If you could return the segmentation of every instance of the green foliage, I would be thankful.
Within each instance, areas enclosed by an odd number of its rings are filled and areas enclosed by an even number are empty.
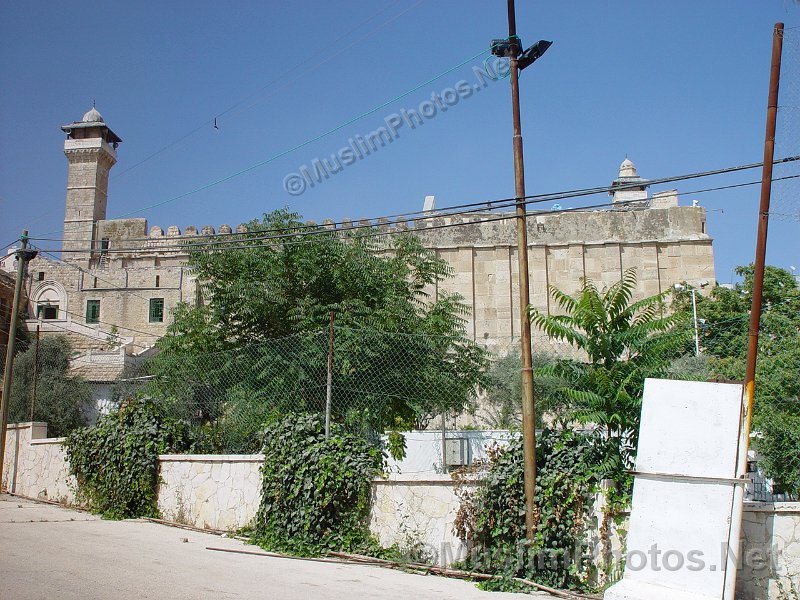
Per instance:
[[[158,454],[190,450],[191,440],[186,425],[165,416],[159,406],[150,399],[124,401],[118,410],[100,418],[95,426],[79,429],[68,435],[64,443],[71,474],[77,478],[79,495],[87,501],[90,509],[108,518],[157,517]]]
[[[755,385],[754,427],[762,436],[754,443],[761,454],[765,474],[788,492],[800,493],[800,378],[800,291],[792,274],[777,267],[767,265],[765,269]],[[715,287],[707,297],[697,294],[696,299],[701,348],[705,356],[706,378],[742,381],[745,375],[754,271],[753,265],[737,267],[736,273],[745,279],[731,288]],[[675,306],[684,309],[691,308],[691,294],[688,288],[675,296]]]
[[[86,412],[90,407],[92,396],[90,384],[79,377],[69,375],[69,362],[72,355],[72,350],[68,339],[64,336],[43,336],[39,343],[38,357],[34,342],[24,351],[15,356],[9,407],[9,422],[36,421],[44,421],[48,423],[48,434],[54,437],[60,437],[77,428],[87,424]],[[33,396],[35,386],[35,403]]]
[[[505,429],[521,429],[521,405],[522,391],[520,351],[516,350],[493,362],[489,370],[485,386],[487,411],[490,416],[490,426]],[[534,388],[536,403],[537,428],[543,426],[546,419],[564,425],[567,406],[567,399],[562,390],[569,382],[556,374],[551,374],[548,369],[557,361],[553,355],[543,352],[535,352],[532,358],[533,365],[536,372],[534,379]]]
[[[227,450],[252,451],[258,448],[258,425],[276,414],[320,411],[324,408],[329,312],[336,314],[333,402],[333,417],[337,422],[381,431],[399,419],[420,426],[442,411],[460,411],[471,401],[488,365],[485,351],[470,341],[465,331],[466,306],[457,294],[440,293],[434,301],[426,291],[450,275],[450,267],[411,235],[377,243],[369,230],[356,229],[346,234],[303,224],[299,216],[281,209],[249,224],[247,232],[236,236],[234,248],[219,252],[189,246],[191,267],[201,283],[205,302],[177,307],[169,334],[157,343],[162,352],[151,362],[150,373],[155,376],[149,393],[166,401],[176,415],[221,428]],[[267,232],[271,241],[256,240]]]
[[[296,415],[277,420],[267,425],[264,435],[264,463],[262,467],[262,500],[255,520],[254,539],[265,549],[299,555],[314,555],[327,551],[374,552],[378,545],[370,536],[368,526],[371,481],[382,472],[382,454],[379,448],[366,443],[362,438],[343,432],[339,426],[333,425],[330,439],[325,439],[323,418],[311,415]]]
[[[390,431],[387,436],[387,452],[394,460],[399,461],[403,460],[406,456],[407,445],[405,436],[401,433],[397,431]]]
[[[552,287],[550,293],[564,314],[548,315],[530,307],[531,322],[554,339],[565,340],[587,357],[588,362],[583,363],[573,360],[561,360],[539,370],[543,374],[559,377],[570,382],[562,391],[571,403],[566,416],[581,423],[601,426],[612,443],[608,447],[609,453],[604,461],[609,470],[630,464],[637,444],[644,378],[665,376],[672,361],[685,352],[689,338],[684,315],[681,311],[664,316],[664,293],[631,302],[636,286],[635,269],[628,269],[621,280],[602,293],[589,279],[583,279],[579,295],[572,297]]]
[[[487,584],[493,589],[515,589],[510,580],[514,577],[526,578],[558,588],[585,589],[588,565],[581,563],[584,539],[593,496],[602,474],[597,468],[606,453],[604,446],[607,442],[598,436],[581,434],[570,430],[547,430],[537,439],[537,472],[536,503],[538,520],[533,543],[528,542],[525,533],[524,468],[522,440],[518,439],[492,457],[489,470],[470,502],[462,503],[461,514],[457,521],[456,533],[473,548],[465,567],[501,576],[502,580]]]

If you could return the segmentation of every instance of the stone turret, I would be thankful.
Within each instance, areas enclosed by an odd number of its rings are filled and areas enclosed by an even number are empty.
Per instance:
[[[64,250],[87,250],[83,252],[64,252],[64,259],[74,261],[88,261],[91,256],[89,248],[101,249],[102,241],[97,239],[97,222],[106,218],[109,171],[116,162],[116,148],[122,140],[108,127],[100,113],[93,106],[80,120],[60,127],[67,135],[64,145],[64,152],[69,163],[64,225]]]
[[[634,164],[627,156],[620,165],[618,177],[611,184],[612,189],[608,194],[612,196],[612,200],[615,205],[621,202],[620,208],[624,207],[633,208],[647,205],[648,197],[647,189],[649,185],[647,181],[639,176],[638,172]]]

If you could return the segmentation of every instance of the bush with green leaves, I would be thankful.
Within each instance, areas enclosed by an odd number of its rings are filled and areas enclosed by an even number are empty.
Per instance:
[[[600,427],[609,441],[604,463],[613,469],[631,466],[637,447],[642,398],[645,378],[667,376],[673,360],[686,353],[691,336],[682,311],[665,314],[664,293],[633,301],[637,281],[635,269],[627,269],[619,281],[602,291],[589,279],[583,279],[579,293],[573,298],[550,285],[549,292],[564,314],[545,314],[534,307],[530,308],[531,322],[553,339],[566,341],[586,356],[585,362],[574,360],[560,360],[537,370],[539,374],[558,377],[570,383],[561,389],[569,402],[566,417],[582,424]]]
[[[330,550],[366,553],[375,552],[379,547],[370,535],[368,524],[372,480],[382,473],[383,456],[380,448],[369,444],[361,438],[347,433],[334,423],[329,440],[325,438],[324,421],[316,415],[293,415],[267,424],[263,450],[265,458],[262,468],[262,500],[254,524],[254,540],[265,549],[299,555],[315,555]]]
[[[159,480],[158,454],[188,451],[193,445],[188,425],[165,416],[162,409],[152,399],[131,399],[122,403],[118,410],[101,417],[96,425],[74,431],[65,438],[64,446],[71,473],[78,482],[78,493],[92,511],[113,519],[158,516],[157,499],[157,488]]]
[[[485,586],[492,589],[516,589],[511,578],[518,577],[559,588],[585,589],[589,565],[580,563],[592,500],[601,476],[597,469],[607,451],[604,447],[608,442],[599,436],[579,433],[572,430],[545,430],[537,440],[537,482],[535,499],[537,522],[533,543],[526,539],[523,448],[521,439],[516,439],[506,448],[495,452],[490,461],[488,472],[471,499],[462,503],[456,522],[456,534],[471,547],[472,551],[464,566],[469,569],[500,576],[499,580],[487,582]]]
[[[70,359],[73,353],[67,336],[43,336],[36,351],[35,342],[24,351],[15,356],[9,407],[9,422],[43,421],[48,423],[48,434],[54,437],[60,437],[75,429],[87,424],[87,415],[92,398],[91,385],[80,377],[69,375]]]

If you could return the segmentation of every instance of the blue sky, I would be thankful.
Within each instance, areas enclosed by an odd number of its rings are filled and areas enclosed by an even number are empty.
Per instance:
[[[64,2],[15,3],[5,6],[0,26],[3,132],[0,138],[0,245],[15,239],[22,228],[60,238],[66,177],[60,125],[79,119],[95,100],[106,121],[123,140],[110,183],[108,218],[118,217],[170,199],[252,166],[354,118],[477,54],[508,31],[503,0],[359,0],[314,2],[82,2],[79,8]],[[521,88],[527,191],[532,194],[609,184],[626,154],[635,162],[642,177],[655,178],[760,161],[762,156],[772,25],[800,26],[800,5],[789,0],[633,2],[518,2],[518,32],[526,45],[542,38],[555,41],[548,53],[522,75]],[[474,61],[322,139],[228,181],[133,215],[147,217],[150,225],[234,225],[285,205],[313,220],[369,217],[420,210],[425,195],[435,194],[438,207],[513,195],[511,116],[507,81],[496,82],[414,130],[401,128],[397,140],[297,197],[283,190],[283,176],[348,144],[348,138],[380,127],[385,117],[403,108],[417,108],[425,99],[464,78],[472,83]],[[709,230],[714,238],[718,281],[729,282],[733,266],[753,261],[758,185],[730,191],[681,196],[685,204],[696,198],[709,209]],[[772,220],[768,261],[783,267],[800,266],[799,222]],[[681,192],[759,179],[760,170],[678,184]],[[794,123],[796,137],[782,139],[781,150],[800,153],[800,123]],[[784,76],[800,89],[800,64],[784,65]],[[779,202],[799,186],[795,183],[779,191]],[[800,172],[796,165],[779,174]]]

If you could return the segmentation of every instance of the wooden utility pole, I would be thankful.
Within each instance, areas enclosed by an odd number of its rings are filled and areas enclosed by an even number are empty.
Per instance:
[[[515,177],[516,219],[519,283],[519,312],[521,340],[522,414],[524,465],[524,483],[526,527],[526,535],[529,540],[533,540],[536,523],[535,500],[536,472],[536,446],[534,386],[532,365],[531,326],[528,309],[530,303],[527,230],[523,151],[523,140],[521,132],[521,125],[519,91],[519,72],[518,57],[522,50],[516,31],[515,6],[514,0],[508,0],[509,43],[513,45],[509,58],[512,101],[514,167]]]
[[[13,363],[22,286],[26,265],[29,259],[34,257],[36,252],[27,251],[28,230],[23,230],[21,238],[20,249],[16,252],[17,260],[17,270],[10,322],[8,344],[6,352],[2,396],[0,400],[0,481],[2,481],[3,468],[5,456],[5,448],[8,411],[13,371]]]
[[[768,100],[761,189],[753,280],[752,298],[742,416],[738,452],[736,476],[744,480],[746,476],[749,445],[754,405],[755,379],[762,299],[773,166],[784,24],[778,22],[774,27]],[[738,543],[740,538],[744,496],[744,485],[735,485],[730,539]],[[736,584],[735,569],[725,569],[724,596],[725,600],[734,598]]]

